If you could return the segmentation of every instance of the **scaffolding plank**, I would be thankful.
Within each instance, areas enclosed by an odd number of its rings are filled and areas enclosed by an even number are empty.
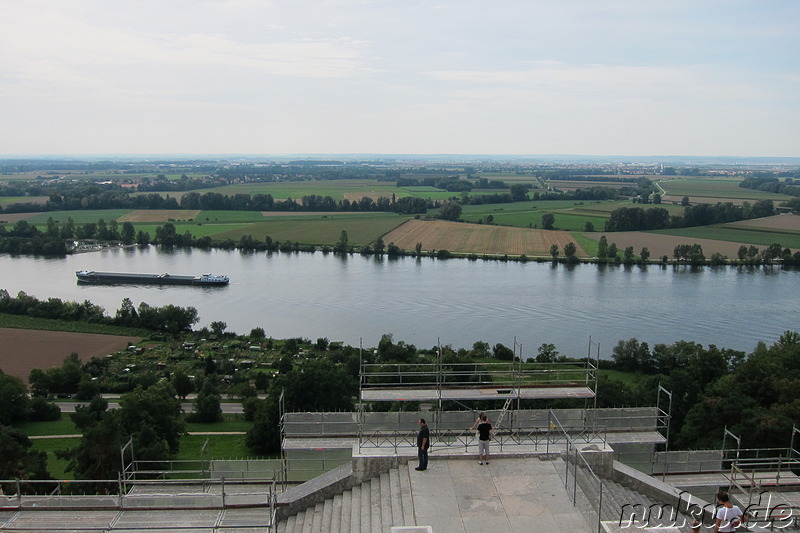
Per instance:
[[[658,444],[665,443],[666,439],[662,434],[657,431],[609,431],[606,435],[606,441],[610,444],[628,444],[651,443]]]
[[[495,388],[455,388],[441,389],[441,396],[436,388],[369,388],[361,390],[361,401],[435,401],[440,399],[445,400],[488,400],[492,399],[505,400],[509,398],[532,399],[593,398],[595,393],[588,387],[545,387]]]

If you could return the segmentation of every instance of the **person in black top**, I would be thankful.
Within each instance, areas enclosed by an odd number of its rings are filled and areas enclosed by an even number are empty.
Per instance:
[[[419,423],[420,428],[417,439],[419,466],[414,469],[418,471],[423,471],[427,469],[428,459],[428,450],[430,446],[430,434],[429,429],[424,419],[420,418]]]
[[[485,462],[488,466],[489,462],[489,442],[491,439],[493,433],[493,429],[485,414],[481,414],[480,421],[477,428],[479,435],[478,446],[479,444],[479,465],[481,465]]]

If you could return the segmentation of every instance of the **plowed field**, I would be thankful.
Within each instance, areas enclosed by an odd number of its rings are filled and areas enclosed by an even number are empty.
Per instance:
[[[128,342],[135,343],[141,339],[134,337],[22,329],[0,328],[0,368],[4,373],[18,377],[27,382],[30,371],[35,368],[47,369],[53,366],[60,366],[64,359],[73,352],[77,352],[81,361],[87,361],[93,357],[101,357],[125,348]]]
[[[742,243],[709,239],[638,232],[623,232],[603,233],[597,232],[595,233],[584,233],[585,236],[598,241],[602,235],[605,235],[609,243],[616,243],[618,250],[622,251],[629,246],[633,246],[635,254],[639,254],[643,247],[647,247],[651,255],[651,259],[657,259],[664,255],[672,258],[676,246],[683,244],[700,244],[706,258],[710,258],[712,254],[719,253],[730,258],[735,258]]]
[[[422,249],[427,251],[445,249],[452,252],[484,254],[543,256],[549,256],[551,245],[556,244],[561,251],[564,245],[574,241],[568,232],[531,229],[440,221],[410,220],[383,236],[384,243],[393,243],[404,250],[414,250],[417,242],[422,243]],[[586,256],[585,251],[576,243],[578,256]]]
[[[800,231],[800,215],[788,214],[781,214],[774,216],[749,220],[733,223],[730,225],[740,226],[760,228],[777,229],[785,230]]]

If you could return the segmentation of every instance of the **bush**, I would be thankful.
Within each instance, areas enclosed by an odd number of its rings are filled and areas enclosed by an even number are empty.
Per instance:
[[[49,421],[58,420],[61,415],[61,410],[57,405],[41,397],[37,397],[30,400],[29,413],[29,420],[34,421]]]

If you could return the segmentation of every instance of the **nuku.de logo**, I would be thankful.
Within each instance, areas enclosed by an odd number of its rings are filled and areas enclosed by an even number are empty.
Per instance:
[[[719,506],[714,504],[707,504],[701,507],[698,503],[692,503],[692,495],[682,490],[679,496],[677,508],[671,504],[654,504],[647,506],[640,503],[622,505],[618,522],[619,527],[640,529],[658,527],[672,527],[683,528],[696,520],[700,522],[702,528],[712,530],[716,522],[715,516]],[[772,504],[772,494],[765,490],[759,496],[758,502],[750,505],[743,509],[743,514],[749,518],[748,527],[770,527],[780,529],[791,526],[800,516],[797,511],[788,504],[784,503]],[[767,495],[765,504],[761,504],[765,494]],[[678,509],[686,509],[681,514]],[[739,528],[739,523],[733,525]]]

